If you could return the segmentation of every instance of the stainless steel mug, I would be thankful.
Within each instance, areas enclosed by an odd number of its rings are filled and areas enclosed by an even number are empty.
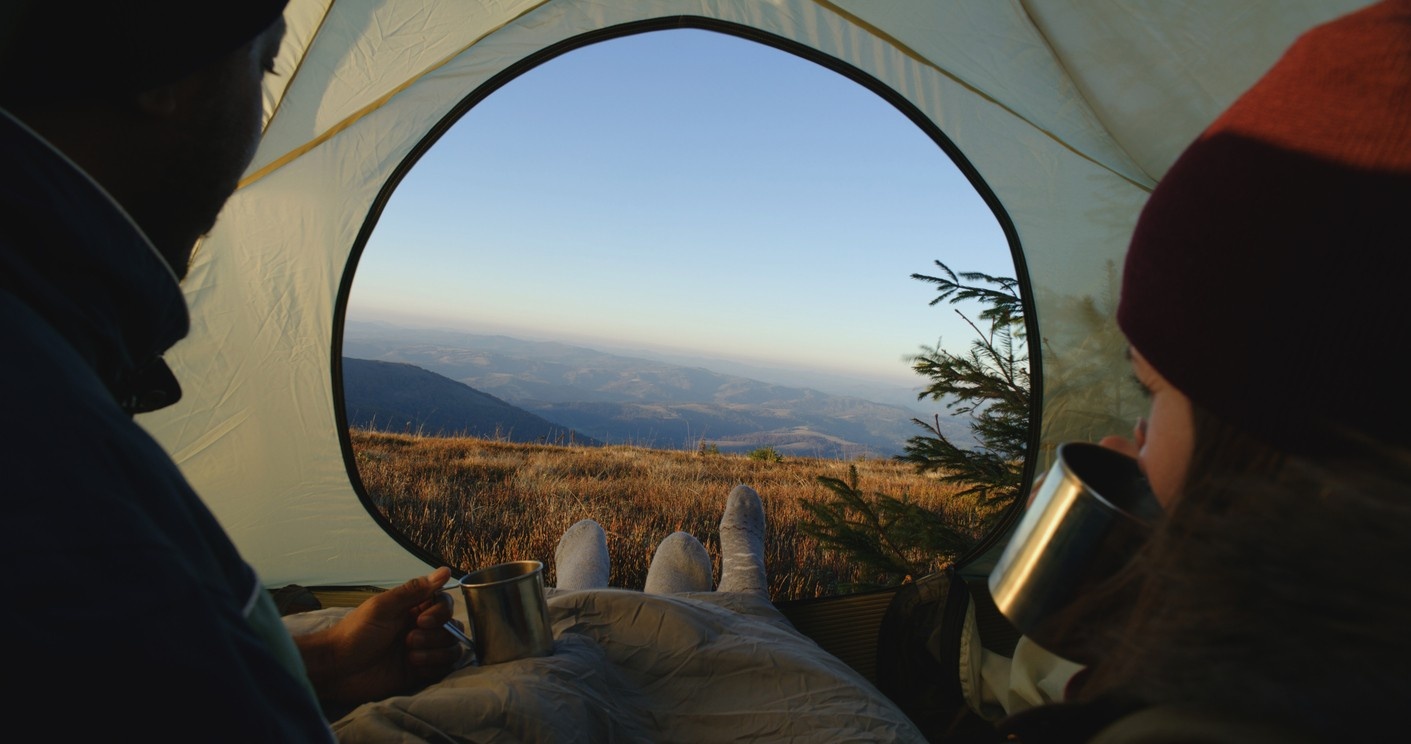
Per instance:
[[[459,583],[465,603],[469,631],[478,665],[488,665],[530,657],[552,655],[553,641],[542,574],[543,565],[540,561],[526,560],[499,564],[467,573]]]
[[[1066,655],[1061,640],[1051,637],[1051,619],[1094,585],[1116,573],[1145,540],[1162,510],[1133,458],[1096,444],[1073,442],[1059,445],[1056,458],[987,580],[997,608],[1023,633],[1054,653]]]

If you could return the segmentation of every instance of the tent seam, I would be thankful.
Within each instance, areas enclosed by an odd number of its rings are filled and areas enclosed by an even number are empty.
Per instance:
[[[848,20],[876,37],[893,46],[907,56],[933,70],[967,90],[986,100],[1024,122],[1060,146],[1081,158],[1109,172],[1143,191],[1150,192],[1152,188],[1077,149],[1049,130],[1016,111],[1002,102],[933,62],[895,37],[883,31],[872,24],[827,0],[813,0],[814,3]],[[1015,0],[1052,55],[1054,49],[1045,35],[1038,29],[1024,4],[1025,0]],[[1115,147],[1135,165],[1135,161],[1127,151],[1117,140],[1110,137]],[[1071,80],[1067,69],[1057,55],[1053,54],[1065,75]]]
[[[1015,4],[1048,50],[1051,58],[1055,61],[1067,79],[1071,81],[1076,88],[1078,87],[1077,78],[1070,72],[1064,58],[1059,55],[1055,47],[1043,29],[1035,20],[1028,7],[1030,0],[1014,0]],[[1152,177],[1138,162],[1117,137],[1112,136],[1108,123],[1097,109],[1089,107],[1093,115],[1102,125],[1113,145],[1117,149],[1154,184],[1158,179]],[[1130,179],[1126,179],[1149,193],[1154,187],[1140,184]],[[1127,178],[1118,172],[1120,177]]]
[[[322,144],[383,106],[394,97],[431,73],[449,63],[486,38],[547,4],[551,0],[541,0],[519,14],[488,30],[457,50],[409,78],[372,102],[328,128],[302,145],[277,158],[255,172],[241,179],[236,188],[243,188],[261,179]],[[313,47],[312,40],[308,49]]]
[[[265,122],[265,130],[273,122],[282,106],[283,101],[297,81],[304,63],[308,58],[308,53],[317,42],[327,19],[337,4],[339,0],[330,0],[323,15],[320,19],[317,27],[312,34],[294,69],[290,74],[288,82],[282,90],[271,111],[269,120]]]
[[[288,81],[281,91],[271,110],[269,118],[264,122],[261,132],[261,138],[277,116],[283,102],[296,82],[304,62],[308,57],[308,52],[316,42],[328,17],[338,0],[330,0],[328,5],[309,41],[294,68],[289,75]],[[194,261],[199,254],[204,242],[204,235],[194,243],[189,261]],[[253,179],[245,178],[238,182],[237,189],[241,188],[248,184]]]

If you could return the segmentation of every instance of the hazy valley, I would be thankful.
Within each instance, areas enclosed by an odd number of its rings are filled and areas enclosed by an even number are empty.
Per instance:
[[[498,438],[508,441],[595,444],[628,444],[661,449],[694,449],[705,443],[727,452],[747,452],[764,446],[795,456],[839,458],[890,456],[901,453],[906,439],[923,432],[912,420],[941,413],[945,432],[958,443],[972,442],[966,420],[947,418],[941,405],[927,402],[908,407],[719,372],[706,368],[605,352],[559,343],[521,340],[507,337],[349,322],[344,335],[344,390],[350,426],[388,431]]]

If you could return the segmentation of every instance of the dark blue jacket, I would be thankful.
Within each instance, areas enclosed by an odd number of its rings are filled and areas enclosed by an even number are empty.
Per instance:
[[[0,698],[12,726],[27,725],[43,739],[93,738],[142,741],[261,742],[332,740],[327,724],[301,673],[280,660],[290,641],[257,630],[271,631],[269,595],[164,450],[132,419],[132,413],[175,403],[180,391],[159,356],[188,332],[185,300],[171,270],[120,208],[82,172],[4,112],[0,110],[0,415],[0,663],[7,690]]]

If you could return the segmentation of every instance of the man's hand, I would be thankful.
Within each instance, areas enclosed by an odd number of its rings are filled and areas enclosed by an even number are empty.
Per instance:
[[[355,705],[415,690],[448,674],[462,655],[458,641],[442,626],[452,618],[452,600],[442,589],[451,575],[445,567],[369,598],[329,629],[296,638],[309,676],[322,701]]]

